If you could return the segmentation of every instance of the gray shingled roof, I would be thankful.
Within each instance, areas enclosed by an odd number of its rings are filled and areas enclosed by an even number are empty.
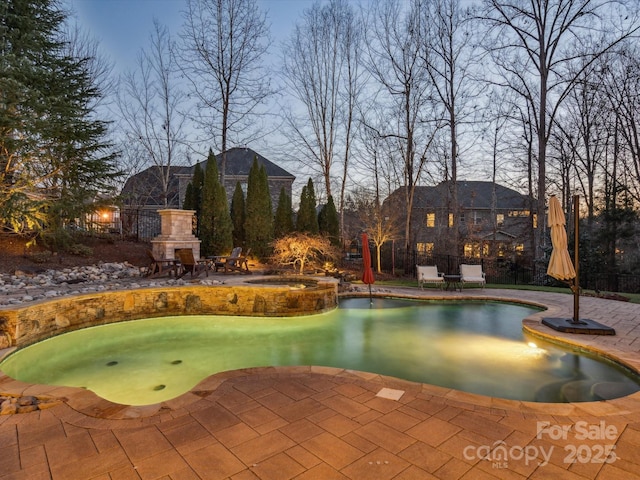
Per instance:
[[[294,176],[285,170],[251,149],[244,147],[239,147],[227,150],[226,155],[226,170],[225,175],[236,176],[248,176],[254,159],[257,158],[259,164],[264,165],[268,177],[283,177],[294,178]],[[215,157],[220,167],[222,154],[217,154]],[[200,163],[203,170],[206,166],[206,160]]]
[[[157,166],[152,166],[128,178],[120,194],[124,197],[126,203],[131,200],[133,204],[153,205],[161,205],[164,203],[161,186],[162,184],[159,174],[159,170]],[[178,204],[177,198],[179,191],[179,184],[177,175],[182,174],[192,174],[193,167],[177,166],[172,166],[170,169],[170,179],[168,187],[168,197],[170,205]]]
[[[458,201],[461,206],[465,208],[476,209],[491,209],[492,203],[492,191],[494,183],[485,181],[458,181]],[[448,182],[443,182],[434,186],[420,186],[416,187],[414,202],[415,206],[421,208],[444,208],[446,205]],[[530,201],[529,197],[511,189],[495,183],[497,205],[496,208],[501,209],[524,209],[529,208]]]
[[[256,156],[259,164],[264,165],[268,178],[290,178],[292,182],[296,178],[285,170],[249,148],[232,148],[227,151],[226,166],[226,175],[238,177],[248,176],[253,161]],[[121,193],[126,198],[130,198],[134,195],[143,194],[142,204],[163,205],[161,183],[158,174],[158,166],[152,166],[130,177],[126,182]],[[177,175],[192,176],[195,166],[170,166],[169,201],[171,205],[178,205],[179,184]],[[221,153],[215,156],[219,167],[221,162]],[[204,170],[207,161],[205,160],[199,163]]]

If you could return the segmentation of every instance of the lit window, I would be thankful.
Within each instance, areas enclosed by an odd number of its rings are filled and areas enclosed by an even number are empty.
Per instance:
[[[430,228],[436,227],[435,226],[435,213],[427,213],[426,218],[426,226]]]
[[[513,211],[509,211],[508,216],[511,217],[528,217],[530,212],[527,210],[511,210]]]
[[[496,223],[499,227],[503,226],[504,222],[504,214],[497,214],[496,219]]]
[[[537,214],[534,214],[533,217],[533,227],[534,229],[538,227]]]
[[[519,255],[523,254],[524,250],[524,244],[520,243],[518,243],[517,245],[516,243],[515,250],[518,255]]]
[[[449,227],[453,227],[454,223],[454,215],[451,213],[449,213],[448,218],[448,225]]]
[[[467,257],[474,257],[479,258],[480,256],[480,245],[477,243],[466,243],[464,246],[464,255]]]
[[[433,253],[434,247],[434,243],[430,242],[426,243],[417,243],[416,246],[416,251],[419,253],[423,254],[427,254],[429,255]]]

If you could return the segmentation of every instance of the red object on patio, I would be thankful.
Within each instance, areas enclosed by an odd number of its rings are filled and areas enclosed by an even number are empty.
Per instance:
[[[362,237],[362,247],[363,269],[363,275],[362,279],[363,283],[368,284],[371,291],[371,286],[375,281],[374,275],[372,270],[371,255],[369,247],[368,238],[367,234],[363,232]]]

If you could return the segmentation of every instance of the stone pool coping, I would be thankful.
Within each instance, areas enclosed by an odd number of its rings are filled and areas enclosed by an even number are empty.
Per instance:
[[[512,411],[545,413],[552,415],[562,415],[587,414],[601,416],[637,415],[640,411],[640,393],[607,401],[571,403],[549,403],[508,400],[480,395],[368,373],[334,368],[312,366],[308,367],[272,367],[245,369],[215,374],[205,379],[188,392],[172,400],[149,406],[124,406],[107,401],[86,390],[75,388],[28,384],[11,379],[0,372],[0,391],[13,395],[36,396],[49,400],[60,400],[75,412],[93,421],[106,420],[160,419],[165,413],[194,408],[205,398],[215,394],[216,390],[228,380],[240,377],[292,374],[320,374],[349,379],[360,379],[383,385],[395,385],[404,390],[417,391],[428,395],[466,404]],[[640,373],[640,305],[581,296],[581,311],[593,319],[615,328],[616,336],[580,335],[557,332],[543,325],[541,321],[544,316],[571,316],[574,298],[570,295],[520,290],[471,289],[460,292],[446,292],[390,287],[374,287],[374,295],[431,300],[478,300],[522,303],[546,309],[531,315],[523,320],[523,328],[530,333],[604,355],[617,361]],[[367,292],[357,290],[344,293],[343,296],[367,296]],[[1,358],[13,348],[0,350]]]
[[[283,277],[276,277],[280,284],[268,284],[269,276],[263,276],[244,281],[236,277],[234,281],[213,285],[197,281],[186,285],[158,284],[128,288],[69,295],[15,305],[0,306],[0,361],[2,357],[2,349],[9,347],[21,348],[53,336],[83,328],[121,321],[168,316],[197,314],[263,316],[296,316],[327,311],[336,307],[338,299],[338,281],[327,277],[316,277],[306,280],[315,284],[312,288],[300,288],[282,283]],[[265,282],[260,284],[252,283],[257,281]]]

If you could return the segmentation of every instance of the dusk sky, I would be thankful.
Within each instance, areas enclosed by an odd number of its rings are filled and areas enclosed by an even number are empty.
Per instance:
[[[99,42],[101,48],[115,64],[115,70],[122,72],[132,67],[141,48],[146,46],[153,27],[153,19],[157,18],[160,23],[169,27],[171,35],[177,35],[183,21],[182,12],[185,7],[185,0],[63,0],[71,9],[80,26],[90,32]],[[286,39],[303,11],[313,5],[313,0],[258,0],[259,6],[267,13],[276,49],[280,42]]]

